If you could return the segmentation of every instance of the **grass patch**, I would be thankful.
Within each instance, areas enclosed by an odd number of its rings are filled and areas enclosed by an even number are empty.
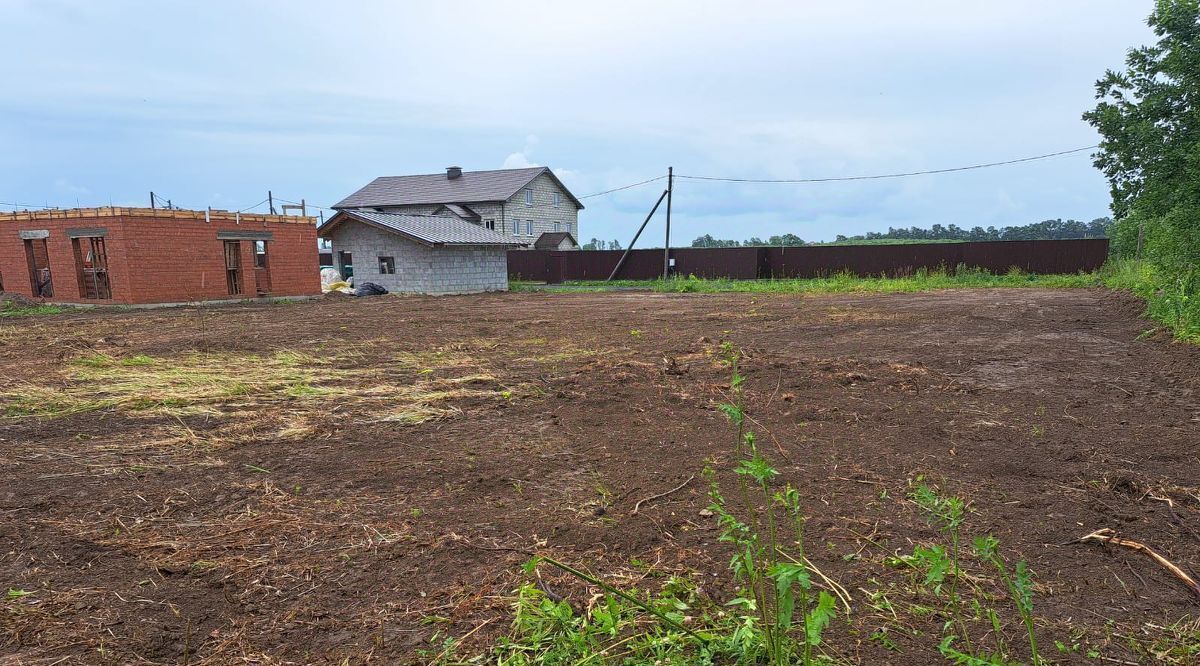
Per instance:
[[[1146,300],[1147,304],[1146,316],[1171,330],[1176,338],[1182,341],[1200,344],[1200,274],[1171,277],[1149,263],[1130,260],[1112,260],[1098,273],[1103,284],[1110,289],[1130,291]]]
[[[29,416],[53,418],[108,409],[149,416],[247,414],[287,405],[293,410],[363,407],[382,419],[414,424],[459,413],[445,403],[468,398],[501,399],[508,389],[465,354],[450,351],[404,352],[382,362],[366,359],[353,349],[326,358],[289,349],[270,355],[223,353],[191,353],[165,359],[141,355],[122,358],[93,353],[65,363],[59,383],[14,383],[0,390],[0,413],[10,417]]]
[[[65,311],[63,307],[48,305],[24,306],[14,306],[11,301],[4,301],[0,306],[0,317],[16,317],[59,314]]]
[[[829,293],[907,293],[960,288],[1080,288],[1100,286],[1104,284],[1102,276],[1098,273],[1042,275],[1013,270],[999,275],[982,270],[961,268],[955,271],[919,269],[910,276],[898,277],[862,277],[846,273],[820,278],[745,280],[698,278],[694,276],[652,280],[579,281],[566,283],[561,287],[542,287],[546,290],[578,291],[587,289],[626,288],[636,287],[660,292],[681,293],[725,293],[729,292],[818,294]],[[529,283],[521,283],[520,291],[536,289]]]

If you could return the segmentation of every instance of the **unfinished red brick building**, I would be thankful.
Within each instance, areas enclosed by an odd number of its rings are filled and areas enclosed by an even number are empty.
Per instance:
[[[320,293],[315,221],[312,217],[251,214],[217,211],[110,207],[106,208],[27,211],[0,214],[0,290],[54,302],[104,304],[160,304],[313,295]]]

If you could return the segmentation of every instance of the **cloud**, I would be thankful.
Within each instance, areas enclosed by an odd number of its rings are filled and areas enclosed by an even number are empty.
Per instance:
[[[507,156],[502,164],[502,168],[526,168],[530,167],[541,166],[531,160],[531,156],[539,142],[539,138],[535,135],[531,134],[526,136],[524,146],[522,150],[518,152],[511,153]]]
[[[435,172],[449,163],[471,168],[551,166],[578,196],[615,188],[666,173],[761,178],[807,178],[929,169],[1021,157],[1096,143],[1079,114],[1094,104],[1093,83],[1108,68],[1121,68],[1127,47],[1154,41],[1144,21],[1151,3],[1125,0],[1013,0],[998,4],[950,0],[806,2],[759,0],[750,9],[718,0],[614,0],[605,4],[470,0],[424,3],[249,0],[239,3],[156,3],[152,14],[137,0],[0,1],[9,51],[40,56],[0,59],[0,81],[20,94],[0,106],[0,199],[71,205],[78,199],[138,199],[160,190],[189,205],[248,206],[266,193],[330,205],[377,176]],[[764,186],[681,181],[672,205],[687,233],[760,237],[790,231],[811,239],[914,224],[1024,223],[1048,217],[1088,218],[1105,214],[1109,195],[1103,178],[1083,155],[1040,163],[901,181]],[[657,182],[585,201],[580,235],[623,238],[640,223],[664,185]],[[355,34],[354,49],[328,35]],[[44,34],[56,34],[55,49],[44,49]],[[499,25],[521,25],[517,40]]]

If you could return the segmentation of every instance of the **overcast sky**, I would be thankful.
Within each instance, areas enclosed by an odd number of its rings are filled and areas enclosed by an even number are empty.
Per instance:
[[[193,2],[94,0],[0,0],[5,55],[0,62],[0,202],[34,205],[146,205],[151,189],[186,207],[244,208],[264,199],[269,188],[279,197],[330,205],[377,176],[437,172],[452,164],[471,170],[547,164],[580,196],[664,174],[669,164],[680,174],[757,178],[810,178],[931,169],[1023,157],[1095,144],[1098,137],[1079,115],[1093,105],[1093,83],[1108,68],[1121,68],[1126,48],[1153,41],[1145,22],[1151,0],[1008,0],[1001,2],[848,0],[588,2],[206,0]],[[674,240],[685,245],[698,234],[740,239],[790,232],[812,241],[896,226],[1023,224],[1048,218],[1088,219],[1107,214],[1107,185],[1085,152],[1025,165],[887,181],[793,185],[753,185],[679,181],[674,194]],[[661,190],[659,183],[585,200],[580,237],[628,240]],[[661,244],[661,220],[651,235]]]

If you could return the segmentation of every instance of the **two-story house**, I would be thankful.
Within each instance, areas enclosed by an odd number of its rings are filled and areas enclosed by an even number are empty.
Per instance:
[[[547,167],[477,171],[464,171],[459,167],[448,167],[444,174],[379,177],[335,205],[336,210],[354,210],[412,215],[451,216],[510,237],[527,246],[534,246],[543,234],[570,234],[569,239],[555,241],[555,247],[577,247],[578,229],[578,213],[584,206]]]

